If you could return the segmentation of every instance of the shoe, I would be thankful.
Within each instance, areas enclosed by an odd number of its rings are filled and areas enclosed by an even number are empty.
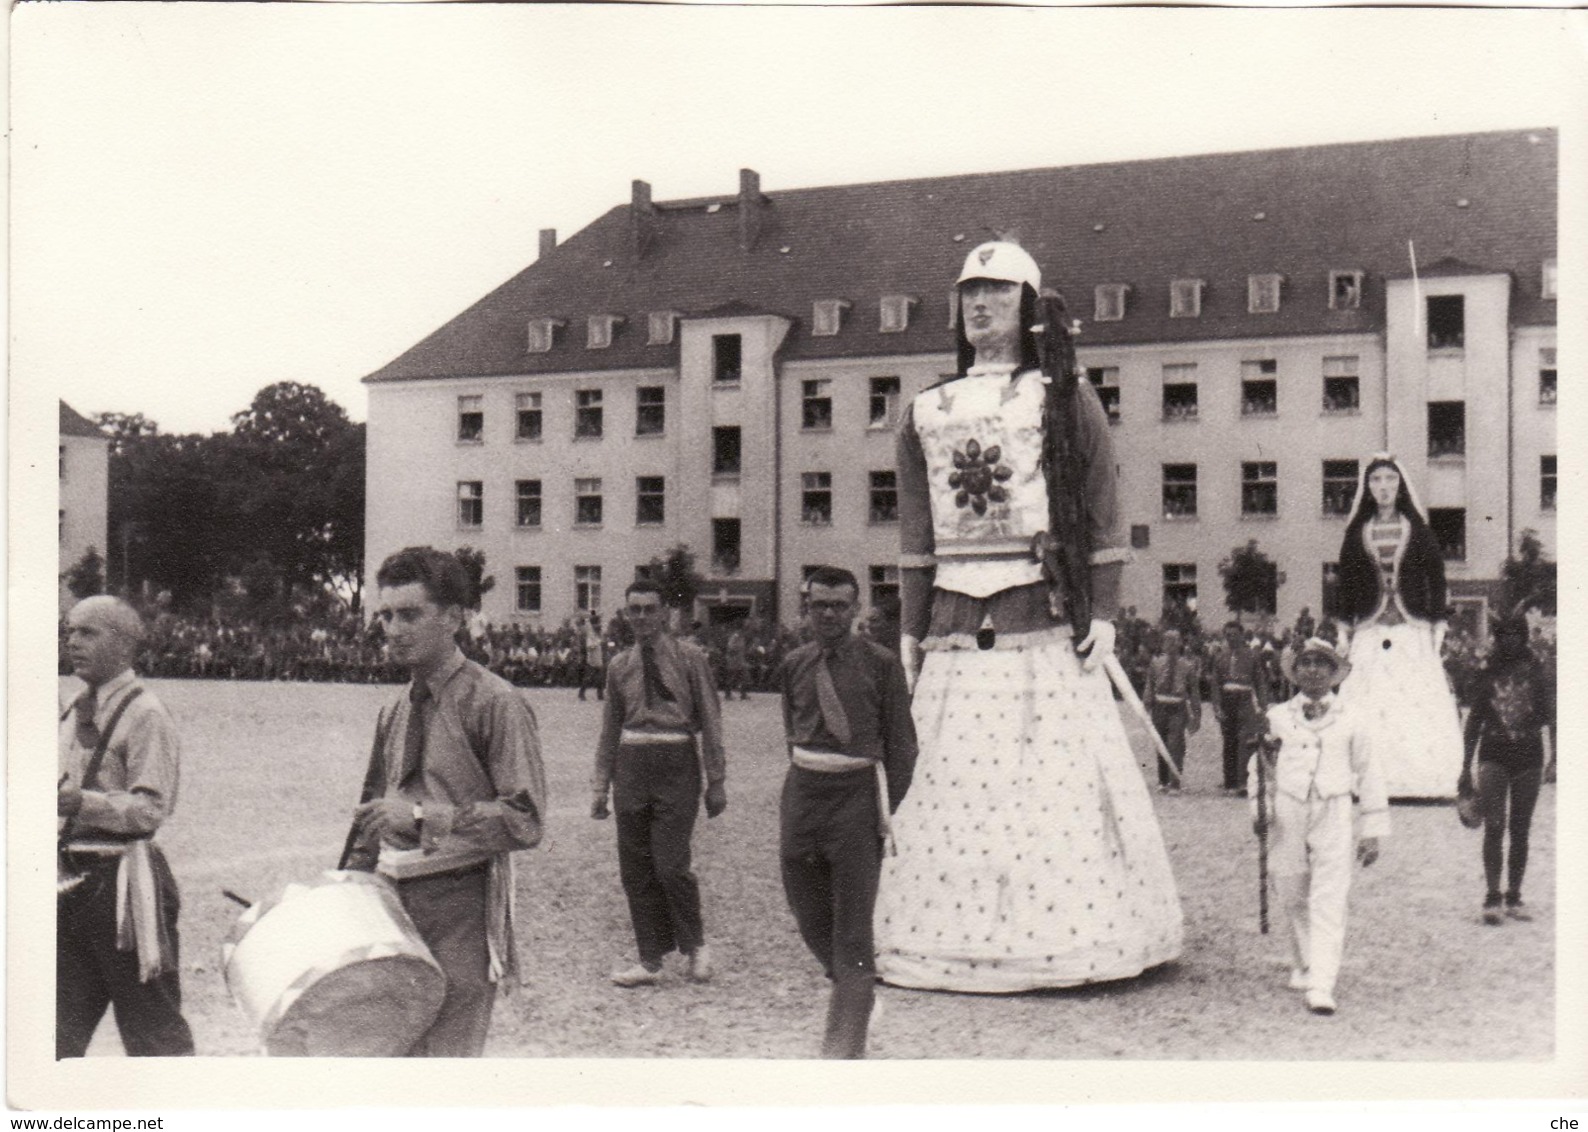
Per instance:
[[[1497,894],[1492,894],[1485,899],[1482,912],[1482,922],[1489,926],[1500,926],[1503,922],[1503,917],[1501,897]]]
[[[1292,968],[1287,985],[1289,990],[1306,991],[1310,989],[1310,975],[1306,970],[1299,968]]]
[[[1505,902],[1505,914],[1508,918],[1521,922],[1531,922],[1533,917],[1520,897],[1510,898],[1508,897]]]
[[[1332,1016],[1336,1011],[1336,1004],[1330,992],[1319,988],[1312,988],[1307,991],[1306,998],[1306,1004],[1309,1010],[1314,1014],[1322,1016]]]
[[[709,982],[714,974],[714,966],[713,959],[709,946],[703,943],[688,955],[688,977],[693,981],[699,983]]]
[[[657,985],[661,980],[661,968],[653,970],[641,963],[637,963],[632,966],[615,972],[611,976],[611,982],[617,986],[627,988]]]

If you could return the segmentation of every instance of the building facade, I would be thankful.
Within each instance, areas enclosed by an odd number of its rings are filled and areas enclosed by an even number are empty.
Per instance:
[[[82,559],[90,547],[108,563],[108,466],[110,439],[89,420],[61,401],[60,406],[58,530],[58,573],[63,573]],[[58,607],[64,612],[75,600],[62,579],[58,585]]]
[[[658,204],[640,181],[631,198],[561,245],[543,231],[540,260],[369,378],[367,561],[414,543],[482,548],[498,586],[485,597],[488,619],[556,625],[580,610],[612,611],[636,569],[674,545],[687,545],[706,579],[700,618],[793,617],[805,570],[826,562],[854,569],[871,605],[897,589],[894,430],[907,399],[954,372],[951,284],[968,249],[999,234],[1025,244],[1081,322],[1078,357],[1110,411],[1133,555],[1122,598],[1148,619],[1181,602],[1212,624],[1227,616],[1218,563],[1251,540],[1279,567],[1273,610],[1282,619],[1330,609],[1333,568],[1362,461],[1387,448],[1407,466],[1444,547],[1457,610],[1478,615],[1523,530],[1534,529],[1554,553],[1556,134],[1541,129],[764,193],[754,172],[742,170],[737,195]]]

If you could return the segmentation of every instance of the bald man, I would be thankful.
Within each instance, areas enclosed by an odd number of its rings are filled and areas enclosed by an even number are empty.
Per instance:
[[[169,713],[131,670],[144,632],[140,617],[128,604],[112,596],[95,596],[78,603],[68,614],[67,654],[73,671],[87,686],[60,719],[58,813],[60,844],[57,919],[56,1058],[82,1057],[108,1007],[113,1006],[123,1047],[130,1056],[192,1056],[194,1039],[180,1009],[177,924],[179,898],[173,875],[152,837],[171,812],[175,802],[180,751],[176,727]]]

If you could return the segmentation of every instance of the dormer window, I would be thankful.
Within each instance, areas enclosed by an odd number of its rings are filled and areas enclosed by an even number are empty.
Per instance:
[[[1124,318],[1126,296],[1129,286],[1122,284],[1102,284],[1094,288],[1094,321],[1120,321]]]
[[[919,300],[913,296],[899,295],[886,295],[881,298],[880,309],[880,330],[884,333],[898,333],[907,329],[911,309]]]
[[[828,299],[813,302],[812,336],[836,336],[840,330],[844,311],[851,307],[851,303],[841,299]]]
[[[602,349],[610,347],[615,329],[625,321],[624,316],[613,314],[590,315],[587,320],[587,349]]]
[[[1281,276],[1277,274],[1260,274],[1248,276],[1248,313],[1277,313],[1280,306]]]
[[[1541,290],[1541,297],[1545,299],[1557,299],[1557,260],[1552,258],[1544,261],[1542,267]]]
[[[1352,310],[1360,308],[1361,300],[1363,273],[1359,271],[1337,271],[1329,272],[1329,309],[1334,310]]]
[[[1176,279],[1171,282],[1170,305],[1170,317],[1175,318],[1195,318],[1200,316],[1201,296],[1204,281],[1197,279]]]
[[[676,311],[655,311],[648,314],[648,345],[671,344],[674,339],[676,327],[679,316]]]
[[[566,320],[543,318],[529,320],[527,327],[527,350],[532,353],[547,353],[553,348],[556,330],[566,325]]]

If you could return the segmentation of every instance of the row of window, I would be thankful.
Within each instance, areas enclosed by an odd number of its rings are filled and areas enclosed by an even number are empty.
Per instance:
[[[878,305],[878,330],[883,333],[900,333],[908,329],[912,310],[919,304],[919,297],[911,295],[892,294],[881,296]],[[812,307],[811,336],[834,336],[838,334],[846,313],[854,306],[847,299],[816,300]],[[606,349],[612,345],[618,331],[628,323],[626,316],[614,313],[600,313],[586,317],[586,349]],[[526,350],[530,353],[548,353],[557,345],[558,332],[568,326],[568,320],[542,317],[529,320],[527,324]],[[675,341],[680,311],[649,311],[646,322],[646,346],[670,345]]]
[[[1325,356],[1322,360],[1321,410],[1326,413],[1350,414],[1360,411],[1361,397],[1358,355]],[[1241,378],[1239,412],[1244,417],[1276,416],[1279,411],[1279,368],[1276,359],[1254,359],[1240,362]],[[1161,416],[1166,421],[1196,420],[1199,416],[1199,368],[1197,363],[1166,363],[1162,368]],[[1122,419],[1119,366],[1097,366],[1087,368],[1086,372],[1112,422],[1117,423]]]
[[[543,568],[538,565],[521,565],[515,567],[514,607],[516,612],[523,614],[539,614],[543,609],[544,586]],[[601,608],[602,588],[602,567],[598,565],[575,565],[572,573],[575,607],[582,612],[599,612]],[[898,569],[895,564],[868,566],[868,595],[873,609],[887,601],[896,601],[898,596]],[[807,582],[818,565],[802,566],[802,581]]]

